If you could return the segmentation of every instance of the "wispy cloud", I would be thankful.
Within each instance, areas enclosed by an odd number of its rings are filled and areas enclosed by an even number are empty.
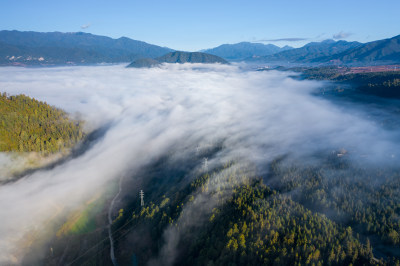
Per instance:
[[[90,27],[91,26],[90,22],[89,24],[82,25],[80,28],[82,29],[86,29]]]
[[[354,34],[349,32],[344,32],[342,31],[338,33],[337,33],[332,36],[333,39],[345,39]]]
[[[257,41],[266,42],[279,42],[283,41],[290,42],[295,42],[309,40],[309,38],[300,38],[295,37],[291,38],[287,38],[271,39],[265,39],[259,40]]]

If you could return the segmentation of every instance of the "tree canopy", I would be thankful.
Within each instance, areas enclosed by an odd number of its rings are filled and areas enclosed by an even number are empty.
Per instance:
[[[37,152],[45,155],[47,154],[54,153],[73,146],[84,136],[82,129],[82,122],[70,119],[66,112],[41,101],[29,97],[25,95],[9,96],[3,92],[0,96],[0,151],[6,152],[10,151],[27,152]]]

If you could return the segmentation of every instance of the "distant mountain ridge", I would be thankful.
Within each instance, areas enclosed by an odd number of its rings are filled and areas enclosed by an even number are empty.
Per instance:
[[[33,32],[9,31],[0,31],[0,64],[6,65],[13,64],[24,64],[28,65],[43,64],[71,64],[94,63],[109,63],[130,62],[136,58],[145,57],[157,57],[174,50],[167,48],[123,37],[117,39],[80,32],[71,33],[51,32],[47,33]]]
[[[160,57],[154,58],[156,59],[144,58],[138,59],[134,61],[129,65],[127,67],[141,68],[146,67],[153,67],[158,65],[162,63],[181,63],[179,64],[188,63],[200,63],[211,64],[215,63],[224,64],[230,64],[226,60],[220,57],[210,54],[199,52],[190,52],[174,51],[176,52],[171,52],[164,55]]]
[[[302,47],[289,50],[281,52],[271,55],[260,58],[261,60],[266,61],[281,61],[303,63],[308,63],[319,62],[321,58],[326,58],[333,55],[338,54],[350,49],[355,48],[362,44],[358,42],[337,41],[331,40],[326,40],[321,42],[312,42]]]
[[[201,52],[203,52],[219,56],[227,60],[237,61],[252,57],[258,57],[265,56],[277,53],[283,51],[293,49],[292,47],[286,46],[281,48],[272,44],[253,43],[247,42],[241,42],[234,44],[224,44],[214,48],[202,50]]]
[[[224,44],[214,48],[202,50],[207,56],[198,59],[196,53],[185,54],[181,51],[180,57],[169,56],[171,57],[159,58],[175,50],[123,37],[117,39],[80,32],[65,33],[59,32],[50,32],[46,33],[27,31],[12,31],[2,30],[0,34],[0,65],[40,65],[44,66],[59,65],[67,65],[136,62],[138,66],[154,65],[165,61],[177,63],[181,60],[204,62],[208,61],[224,63],[220,60],[256,62],[279,64],[338,64],[354,65],[383,64],[400,64],[400,35],[390,38],[367,43],[327,40],[320,42],[311,42],[299,48],[294,48],[286,46],[281,48],[272,44],[268,44],[244,42],[233,44]],[[211,58],[212,54],[220,59]]]
[[[334,64],[348,64],[352,65],[379,64],[389,64],[400,63],[400,35],[386,39],[374,41],[367,43],[327,40],[320,42],[313,42],[299,48],[281,52],[271,55],[262,57],[257,59],[251,58],[247,58],[247,61],[276,62],[303,63]]]
[[[374,62],[378,61],[391,63],[396,62],[400,62],[400,35],[394,37],[386,39],[366,43],[355,48],[330,57],[324,60],[335,60],[342,63],[358,63],[356,62],[365,63]]]

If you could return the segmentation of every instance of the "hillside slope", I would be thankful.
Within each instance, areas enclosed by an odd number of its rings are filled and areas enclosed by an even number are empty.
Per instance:
[[[357,42],[337,41],[330,40],[326,40],[321,42],[313,42],[306,45],[302,47],[285,51],[275,54],[263,57],[258,60],[267,61],[297,62],[306,63],[315,62],[319,62],[321,57],[323,58],[344,52],[344,51],[360,46],[361,44]]]
[[[242,60],[247,58],[265,56],[277,53],[283,51],[293,49],[292,47],[286,46],[281,48],[272,44],[253,43],[247,42],[242,42],[234,44],[224,44],[214,48],[204,50],[203,52],[215,55],[223,58],[229,60]]]
[[[69,33],[53,32],[46,33],[34,32],[6,31],[0,31],[0,65],[7,65],[23,64],[28,65],[45,65],[99,63],[108,63],[129,62],[137,58],[144,57],[157,57],[173,50],[171,49],[162,47],[131,39],[124,37],[117,39],[80,32]]]
[[[228,62],[222,58],[217,56],[205,53],[199,52],[172,52],[167,54],[160,57],[156,58],[157,61],[164,63],[216,63],[227,64]]]
[[[400,62],[400,35],[391,38],[377,41],[370,42],[330,57],[322,60],[336,60],[345,63],[355,63],[359,62],[363,63],[367,63],[379,61],[391,63],[397,62],[396,63]]]
[[[47,104],[23,95],[8,96],[4,92],[0,97],[0,152],[8,151],[31,152],[39,152],[43,154],[53,153],[71,147],[80,140],[83,136],[82,128],[79,122],[70,120],[65,112]]]
[[[131,68],[148,68],[156,66],[162,63],[181,63],[179,64],[188,63],[200,63],[211,64],[216,63],[225,64],[229,64],[227,61],[220,57],[213,55],[205,53],[199,52],[172,52],[159,57],[154,59],[148,58],[141,58],[134,61],[126,67]]]

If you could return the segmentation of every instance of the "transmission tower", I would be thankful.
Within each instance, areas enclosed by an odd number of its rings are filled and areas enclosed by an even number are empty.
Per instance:
[[[204,159],[203,166],[206,172],[207,170],[208,172],[208,158],[205,157]]]
[[[140,190],[140,191],[139,195],[140,193],[141,202],[141,206],[144,206],[144,194],[143,190]]]

